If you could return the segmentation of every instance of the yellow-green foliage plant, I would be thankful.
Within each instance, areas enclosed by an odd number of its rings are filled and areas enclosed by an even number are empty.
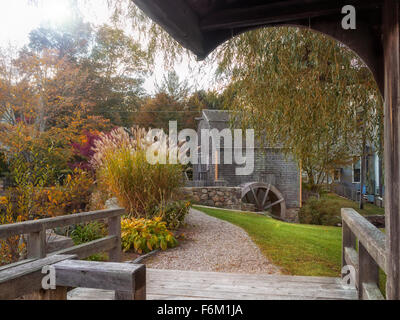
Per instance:
[[[168,248],[175,247],[178,243],[174,236],[166,227],[166,223],[161,221],[161,217],[156,217],[158,218],[147,220],[149,219],[144,219],[126,218],[122,219],[121,226],[122,247],[125,252],[132,249],[140,254],[149,252],[158,249],[165,250]]]
[[[152,164],[148,162],[146,155],[147,150],[151,143],[144,142],[145,136],[145,131],[140,131],[140,136],[136,135],[130,138],[120,130],[117,130],[112,133],[113,136],[105,136],[100,140],[95,157],[98,165],[97,172],[99,187],[115,196],[118,200],[119,204],[125,208],[129,216],[137,218],[151,218],[155,215],[154,208],[164,201],[168,202],[176,194],[178,189],[184,184],[181,164]],[[124,136],[124,138],[118,137],[118,134]]]

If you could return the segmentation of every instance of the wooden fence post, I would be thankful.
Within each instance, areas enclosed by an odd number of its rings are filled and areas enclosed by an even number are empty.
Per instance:
[[[345,249],[346,247],[353,248],[355,249],[356,243],[356,239],[353,233],[347,224],[343,219],[342,221],[342,268],[347,265],[347,263],[345,259]]]
[[[43,228],[41,231],[33,233],[28,234],[27,245],[27,258],[30,259],[39,258],[37,259],[44,258],[46,255],[46,230]]]
[[[28,233],[27,246],[27,259],[41,259],[46,257],[46,230],[44,227],[41,231],[33,233]],[[32,293],[32,294],[26,296],[26,299],[33,300],[67,300],[67,288],[63,287],[58,287],[54,290],[47,290],[41,289]]]
[[[108,219],[108,232],[110,236],[112,235],[117,237],[117,242],[115,247],[109,251],[109,261],[114,262],[120,262],[121,260],[121,216],[117,216]]]
[[[359,248],[359,263],[358,284],[358,288],[359,300],[363,299],[364,293],[364,285],[369,283],[376,284],[379,288],[379,267],[375,261],[368,252],[362,243],[359,240],[358,244]]]
[[[116,291],[115,294],[115,300],[146,300],[146,268],[144,264],[139,271],[132,275],[132,282],[134,283],[133,290],[132,292],[128,292]]]

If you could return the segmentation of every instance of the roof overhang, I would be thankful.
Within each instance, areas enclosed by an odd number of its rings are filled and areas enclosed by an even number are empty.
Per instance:
[[[382,0],[348,0],[344,1],[338,0],[231,0],[132,0],[136,5],[153,20],[161,26],[184,47],[196,54],[199,59],[203,59],[219,45],[230,38],[247,30],[262,27],[285,25],[312,26],[313,22],[321,21],[321,18],[327,21],[334,20],[339,26],[344,15],[341,12],[344,5],[354,5],[357,11],[358,19],[365,21],[373,26],[379,24]]]

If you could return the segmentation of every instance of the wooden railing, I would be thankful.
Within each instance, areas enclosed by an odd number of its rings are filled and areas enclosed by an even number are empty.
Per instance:
[[[38,259],[46,257],[47,253],[46,246],[46,230],[84,223],[99,220],[107,220],[108,228],[108,236],[86,243],[52,253],[49,255],[61,255],[74,254],[80,259],[84,259],[96,253],[105,252],[109,252],[109,260],[115,262],[119,262],[121,255],[121,217],[124,213],[124,209],[112,209],[99,211],[80,213],[57,217],[0,226],[0,239],[5,239],[17,235],[27,235],[27,259]],[[20,264],[24,262],[21,261],[15,264]]]
[[[342,226],[343,230],[342,239],[342,266],[353,266],[355,271],[355,285],[358,291],[360,299],[367,300],[377,300],[384,299],[379,287],[379,267],[386,273],[387,269],[386,265],[385,234],[373,225],[353,209],[342,208]]]
[[[146,299],[146,269],[144,265],[136,264],[119,263],[121,256],[121,216],[124,212],[123,208],[82,213],[59,217],[0,226],[0,239],[18,235],[28,235],[27,246],[28,259],[0,267],[0,300],[7,299],[13,299],[23,296],[29,299],[50,300],[62,300],[67,299],[67,293],[70,288],[78,287],[109,290],[115,291],[115,298],[119,300],[139,300]],[[47,254],[46,245],[46,230],[93,221],[97,220],[107,220],[108,230],[108,235],[100,239]],[[55,272],[56,287],[51,290],[42,290],[42,268],[51,266]],[[109,262],[98,262],[77,260],[83,259],[100,252],[109,252]]]

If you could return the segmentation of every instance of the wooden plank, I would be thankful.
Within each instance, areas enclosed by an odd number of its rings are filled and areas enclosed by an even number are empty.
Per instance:
[[[301,282],[331,284],[335,284],[340,283],[340,278],[330,277],[319,277],[297,276],[276,275],[258,274],[244,274],[232,273],[210,272],[198,271],[176,270],[168,270],[147,268],[148,277],[153,277],[157,274],[161,276],[168,277],[175,274],[178,274],[186,278],[194,278],[213,279],[228,278],[236,280],[241,280],[245,281],[248,279],[252,279],[256,281],[262,281],[267,282],[271,281],[286,282]]]
[[[342,208],[342,217],[345,222],[349,227],[354,234],[357,239],[361,242],[369,253],[381,268],[385,271],[386,269],[386,235],[377,228],[353,209],[349,208]]]
[[[120,262],[121,260],[121,216],[117,216],[112,218],[108,219],[108,232],[109,236],[115,236],[116,238],[116,242],[114,248],[112,248],[109,252],[109,261],[114,262]]]
[[[293,1],[278,2],[256,6],[251,6],[244,8],[227,9],[211,13],[201,20],[200,27],[202,31],[212,31],[229,29],[255,27],[275,23],[280,23],[325,16],[330,15],[340,15],[342,7],[347,3],[339,3],[336,1],[321,3],[304,3],[304,1],[292,0]],[[366,9],[374,9],[382,3],[377,0],[369,0],[368,2],[360,1],[353,2],[359,12]]]
[[[41,281],[44,276],[41,272],[44,266],[52,265],[55,263],[69,259],[75,259],[76,255],[55,255],[45,258],[36,260],[32,262],[16,266],[17,267],[6,269],[0,272],[0,300],[14,299],[24,295],[29,294],[42,288]]]
[[[386,272],[387,276],[387,282],[386,291],[388,299],[400,300],[400,194],[400,155],[399,110],[400,90],[399,86],[400,76],[400,62],[399,49],[400,45],[399,14],[399,2],[395,0],[385,0],[382,19],[383,23],[384,70],[384,80],[385,84],[384,95],[385,100],[384,115],[384,120],[385,124],[384,135],[385,199],[385,211],[387,242],[386,243],[388,255]]]
[[[0,272],[7,269],[13,268],[17,266],[29,263],[34,261],[38,259],[24,259],[26,260],[22,260],[11,264],[3,265],[5,266],[0,266]]]
[[[147,296],[147,300],[224,300],[228,299],[235,300],[337,300],[335,299],[323,298],[317,297],[309,298],[302,296],[292,296],[270,295],[241,294],[231,293],[221,293],[215,292],[210,294],[206,292],[195,293],[195,295],[185,294],[178,295],[177,293],[172,294],[168,293],[161,293],[156,290],[154,293],[150,292]],[[108,291],[96,289],[78,288],[68,292],[68,300],[114,300],[113,291]]]
[[[212,280],[214,284],[223,285],[228,285],[234,287],[239,285],[244,284],[251,286],[258,286],[261,284],[270,288],[299,288],[303,289],[334,290],[341,290],[345,287],[339,282],[335,284],[330,284],[310,283],[306,282],[276,281],[272,281],[264,282],[266,281],[248,280],[232,280],[221,277],[220,279],[208,279],[188,278],[176,276],[177,277],[156,277],[149,275],[148,283],[154,284],[156,285],[160,282],[166,283],[173,282],[171,283],[181,282],[189,284],[193,286],[205,284],[210,283]]]
[[[381,292],[376,283],[363,283],[363,289],[362,296],[363,300],[385,300]]]
[[[353,248],[346,247],[344,250],[345,260],[345,265],[350,265],[354,267],[357,274],[358,276],[359,268],[359,256],[356,250]],[[356,277],[357,279],[357,276]]]
[[[213,292],[226,293],[227,299],[230,297],[230,293],[237,294],[246,294],[250,293],[254,295],[269,295],[292,296],[302,296],[310,298],[318,297],[321,298],[344,299],[357,299],[357,295],[356,290],[344,289],[326,289],[302,288],[268,287],[268,283],[261,283],[256,286],[243,284],[234,286],[228,285],[215,284],[211,282],[207,283],[193,285],[183,282],[169,282],[153,283],[149,282],[147,287],[149,292],[167,292],[171,294],[179,292],[179,295],[186,292],[191,292],[189,295],[195,296],[197,291],[200,296],[204,292]]]
[[[60,250],[49,254],[50,256],[52,255],[73,254],[77,255],[78,259],[83,259],[87,258],[92,255],[101,252],[106,252],[115,248],[118,244],[118,236],[108,236],[103,238],[79,245],[69,248]]]
[[[46,255],[46,231],[43,227],[41,231],[28,234],[27,245],[27,255],[28,259],[40,258],[44,258]]]
[[[344,288],[339,278],[337,282],[330,284],[306,282],[292,281],[286,281],[276,280],[272,278],[270,281],[266,281],[254,279],[233,279],[225,277],[223,273],[220,278],[210,278],[206,279],[202,278],[181,276],[180,274],[165,276],[160,275],[156,275],[153,273],[149,273],[148,278],[148,283],[157,284],[160,282],[166,283],[171,282],[181,282],[189,284],[195,286],[198,284],[211,283],[225,285],[229,285],[233,287],[244,283],[250,286],[258,286],[261,284],[268,287],[273,288],[283,288],[326,289],[326,290],[330,289],[339,290]]]
[[[43,300],[47,301],[58,300],[67,300],[67,294],[68,288],[66,287],[56,287],[56,289],[52,290],[45,290],[41,289],[36,292],[26,296],[24,296],[24,300]]]
[[[321,283],[324,277],[315,277],[320,280],[315,283],[308,283],[307,279],[314,279],[314,277],[303,277],[235,274],[210,272],[202,272],[169,270],[147,269],[148,274],[147,285],[147,299],[167,300],[198,299],[250,299],[255,300],[274,299],[290,300],[345,299],[357,299],[358,296],[356,290],[352,289],[348,290],[342,288],[340,278],[326,278],[329,283]],[[111,299],[110,292],[102,290],[97,291],[91,290],[89,294],[85,289],[80,289],[69,297],[74,300],[87,299]],[[259,280],[264,277],[271,280],[269,281]],[[298,278],[304,278],[304,281],[300,282]],[[295,281],[289,281],[293,278],[297,278]],[[250,281],[245,279],[250,277]],[[207,275],[211,275],[207,279]]]
[[[379,267],[372,257],[368,252],[364,245],[359,241],[359,262],[358,283],[358,287],[359,299],[363,299],[364,291],[364,283],[375,283],[377,286],[379,283]]]
[[[356,245],[356,239],[353,233],[347,224],[343,219],[342,222],[342,268],[348,263],[346,260],[346,248],[354,249]],[[357,262],[358,264],[358,260],[357,258]]]
[[[83,261],[76,260],[78,261],[69,260],[60,262],[53,265],[56,270],[56,281],[57,285],[71,287],[80,287],[131,292],[135,291],[135,276],[143,276],[144,265],[138,265],[122,263]]]
[[[222,290],[208,289],[186,288],[173,288],[158,287],[154,288],[148,288],[149,294],[169,295],[182,296],[196,298],[214,299],[235,300],[270,300],[268,299],[277,300],[310,300],[319,299],[352,300],[357,299],[357,294],[355,291],[353,295],[346,296],[334,294],[332,295],[323,294],[323,292],[309,294],[300,292],[296,294],[279,293],[271,291],[261,292],[254,293],[250,291],[244,292],[238,292],[234,290]]]
[[[28,234],[30,233],[41,232],[43,228],[48,229],[53,229],[59,227],[63,227],[92,221],[105,219],[114,217],[115,216],[120,216],[124,214],[124,209],[111,209],[107,210],[104,210],[74,214],[52,218],[48,218],[39,220],[35,220],[12,224],[4,225],[0,226],[0,238],[7,238],[14,235]]]
[[[115,292],[111,290],[94,289],[88,288],[76,288],[68,292],[67,297],[68,300],[114,300]]]
[[[200,58],[204,58],[206,54],[204,47],[203,35],[199,27],[199,18],[188,5],[184,0],[164,1],[166,0],[154,0],[150,1],[144,0],[132,0],[136,5],[152,19],[162,27],[185,47],[195,52]]]

